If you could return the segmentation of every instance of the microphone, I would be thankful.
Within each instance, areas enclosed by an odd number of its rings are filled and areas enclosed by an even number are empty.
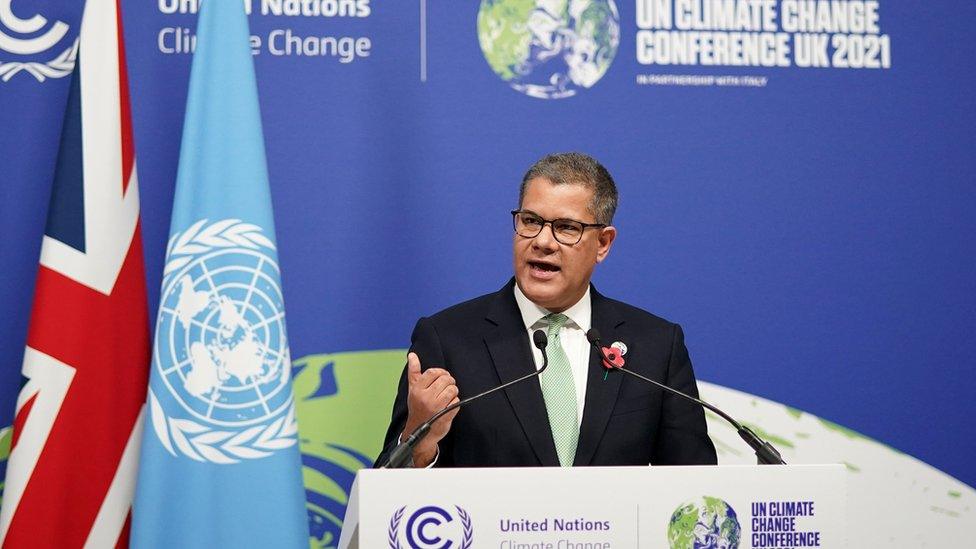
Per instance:
[[[548,365],[548,357],[545,352],[548,342],[547,334],[542,330],[535,330],[532,337],[534,346],[542,352],[543,360],[542,366],[536,371],[457,402],[446,407],[436,413],[417,428],[392,451],[387,461],[379,468],[403,468],[410,462],[414,448],[422,439],[426,437],[433,423],[446,414],[468,403],[533,377],[541,375]]]
[[[600,335],[597,329],[593,328],[586,333],[587,340],[601,353],[605,367],[609,369],[612,367],[656,386],[666,391],[691,401],[713,412],[731,424],[737,431],[740,437],[755,451],[758,463],[762,465],[769,464],[785,465],[786,463],[776,449],[770,443],[763,440],[747,427],[742,425],[730,416],[718,408],[704,401],[684,393],[673,388],[625,368],[621,361],[620,365],[615,364],[616,357],[614,353],[607,354],[600,344]]]

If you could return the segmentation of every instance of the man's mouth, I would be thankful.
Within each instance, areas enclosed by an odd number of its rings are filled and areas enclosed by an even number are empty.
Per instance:
[[[552,273],[557,272],[561,270],[559,266],[551,263],[540,261],[528,261],[528,264],[533,271],[540,271],[546,273]]]

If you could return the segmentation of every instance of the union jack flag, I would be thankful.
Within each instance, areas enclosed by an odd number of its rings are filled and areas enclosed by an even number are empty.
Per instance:
[[[135,482],[150,357],[146,293],[139,215],[139,201],[119,0],[87,0],[80,30],[78,60],[73,74],[40,259],[23,367],[25,382],[19,394],[0,518],[0,541],[3,547],[106,547],[127,545],[130,510]]]

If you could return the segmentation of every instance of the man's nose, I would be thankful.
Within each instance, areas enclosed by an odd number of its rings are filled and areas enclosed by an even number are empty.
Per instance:
[[[553,225],[550,223],[546,223],[538,235],[533,240],[533,247],[549,251],[553,251],[558,248],[559,244],[555,237]]]

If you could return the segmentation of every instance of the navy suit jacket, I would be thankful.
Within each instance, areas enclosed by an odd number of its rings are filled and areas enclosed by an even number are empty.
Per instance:
[[[612,370],[606,377],[599,352],[591,350],[582,422],[574,466],[716,464],[716,452],[707,434],[703,409],[622,372]],[[462,399],[530,373],[535,368],[528,335],[513,294],[514,278],[499,291],[457,305],[418,321],[412,336],[411,350],[418,354],[423,368],[440,367],[449,371],[456,380]],[[510,466],[559,466],[539,380],[532,378],[464,406],[454,420],[449,434],[440,441],[437,467]],[[640,309],[604,297],[591,287],[592,326],[599,330],[604,346],[618,340],[627,346],[625,367],[694,396],[699,396],[681,327]],[[396,443],[408,416],[406,370],[401,378],[383,451],[375,463],[382,464]]]

